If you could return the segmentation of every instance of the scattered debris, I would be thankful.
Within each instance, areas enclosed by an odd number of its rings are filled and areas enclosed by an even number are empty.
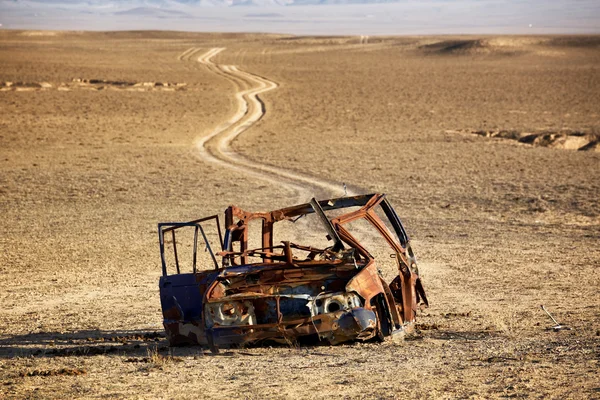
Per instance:
[[[402,336],[414,330],[415,317],[420,304],[428,305],[409,238],[396,213],[382,193],[317,201],[265,213],[250,213],[231,205],[225,212],[225,228],[223,232],[217,215],[182,223],[160,223],[158,227],[162,269],[162,276],[159,283],[165,330],[171,345],[198,344],[208,346],[214,353],[221,347],[271,341],[286,344],[323,341],[333,344],[357,340],[383,339],[389,336]],[[381,260],[374,257],[374,249],[370,244],[356,239],[366,234],[378,236],[397,269],[395,277],[388,285],[378,270]],[[283,232],[312,244],[298,244],[288,240],[275,244],[275,235]],[[187,248],[192,250],[191,272],[182,272],[183,263],[181,253]],[[198,248],[209,254],[208,265],[197,265]],[[187,229],[191,243],[180,243],[177,239],[185,235]],[[316,239],[329,244],[325,246],[312,246]],[[253,238],[258,247],[249,246]],[[207,225],[213,225],[211,237]],[[297,223],[304,228],[300,233]]]
[[[558,131],[544,130],[537,132],[523,132],[515,130],[468,130],[446,131],[446,133],[464,133],[493,138],[497,138],[513,140],[521,143],[531,145],[535,147],[545,147],[584,151],[600,151],[600,134],[592,131],[563,129]]]
[[[555,325],[552,327],[551,328],[547,328],[547,330],[552,330],[556,331],[563,330],[571,330],[571,328],[564,325],[562,325],[556,321],[556,320],[549,312],[545,307],[544,305],[541,305],[541,309],[549,316],[554,323]]]

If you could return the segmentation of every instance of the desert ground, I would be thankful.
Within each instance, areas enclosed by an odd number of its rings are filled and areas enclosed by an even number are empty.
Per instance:
[[[308,37],[248,34],[201,34],[166,32],[74,32],[0,31],[0,208],[4,221],[0,244],[0,398],[600,398],[600,147],[600,36],[379,37]],[[252,211],[265,211],[321,198],[342,196],[344,182],[352,193],[386,192],[411,236],[430,305],[417,316],[417,332],[402,342],[360,343],[335,346],[263,346],[223,351],[215,355],[200,347],[169,348],[163,332],[158,287],[161,273],[156,223],[163,221],[185,221],[222,212],[230,203]],[[543,304],[568,329],[552,331],[553,323],[539,306]]]

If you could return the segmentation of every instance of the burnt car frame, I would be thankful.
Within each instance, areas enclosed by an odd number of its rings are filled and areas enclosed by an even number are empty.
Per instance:
[[[418,306],[429,306],[408,236],[394,209],[382,193],[316,201],[269,212],[250,213],[233,206],[226,209],[224,231],[217,215],[182,223],[159,223],[158,228],[162,270],[159,286],[165,329],[170,345],[201,344],[217,352],[219,347],[239,346],[267,341],[290,343],[306,340],[323,341],[333,344],[351,341],[382,340],[386,337],[409,332],[413,328]],[[285,240],[275,244],[274,228],[283,221],[295,222],[309,215],[320,222],[320,230],[330,246],[318,248]],[[378,261],[348,226],[356,220],[367,221],[370,232],[384,239],[388,253],[396,266],[395,276],[388,285],[378,269]],[[179,251],[183,245],[175,234],[183,229],[193,230],[191,249],[191,272],[181,272]],[[200,245],[209,257],[200,270],[197,259]],[[207,223],[217,228],[211,240],[220,251],[214,251],[207,233]],[[249,239],[257,230],[259,247],[249,248]],[[310,233],[305,226],[302,240]],[[313,224],[311,231],[319,230]],[[172,262],[167,263],[167,253]]]

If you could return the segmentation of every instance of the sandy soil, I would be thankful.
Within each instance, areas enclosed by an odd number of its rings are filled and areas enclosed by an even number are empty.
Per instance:
[[[296,37],[277,35],[225,35],[154,32],[26,34],[2,30],[0,42],[0,207],[6,223],[0,241],[0,397],[13,398],[331,398],[497,398],[502,397],[599,398],[600,326],[600,211],[600,153],[539,146],[470,132],[582,131],[596,136],[600,130],[600,39],[596,37]],[[160,272],[156,227],[158,221],[185,220],[221,212],[230,203],[255,211],[295,204],[300,198],[342,194],[342,181],[356,192],[386,191],[412,236],[431,307],[418,317],[418,334],[402,343],[236,349],[214,356],[198,347],[168,349],[162,333],[157,283]],[[544,304],[567,329],[555,333],[539,305]]]

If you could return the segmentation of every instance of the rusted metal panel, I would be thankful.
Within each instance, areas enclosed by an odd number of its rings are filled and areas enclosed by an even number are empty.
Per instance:
[[[218,218],[210,217],[185,223],[159,223],[159,238],[163,275],[159,282],[165,329],[171,345],[193,343],[208,346],[215,352],[221,347],[270,341],[286,343],[307,339],[335,344],[358,340],[380,339],[410,329],[414,322],[419,303],[428,304],[408,237],[395,212],[382,193],[316,201],[269,212],[251,213],[231,205],[225,212],[225,227],[223,235]],[[274,225],[283,221],[294,221],[313,213],[321,222],[324,236],[333,241],[332,246],[321,248],[308,243],[298,244],[287,240],[275,245]],[[367,220],[373,232],[384,239],[397,262],[397,275],[388,285],[378,271],[378,261],[367,248],[356,239],[347,224],[358,219]],[[181,273],[175,230],[193,226],[193,269],[191,273]],[[203,225],[216,220],[220,252],[212,252]],[[248,244],[250,221],[262,220],[259,235],[262,247],[250,249]],[[213,258],[215,266],[195,266],[199,240]],[[171,247],[174,252],[175,270],[168,268],[165,255],[167,245],[163,235],[171,231]],[[379,206],[387,222],[374,212]],[[347,211],[334,217],[328,214],[336,210]]]

